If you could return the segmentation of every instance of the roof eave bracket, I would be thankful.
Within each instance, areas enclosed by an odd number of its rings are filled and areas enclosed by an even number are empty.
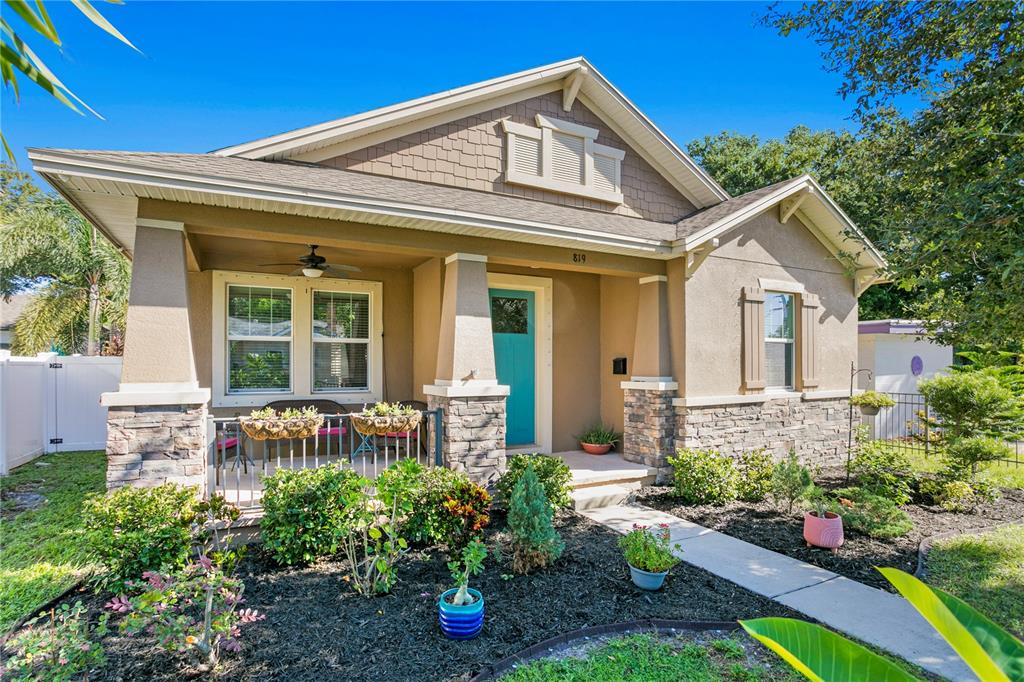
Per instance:
[[[720,243],[719,238],[713,238],[699,246],[685,255],[686,260],[685,271],[685,279],[689,280],[714,249],[718,247]]]
[[[779,220],[781,224],[786,224],[789,218],[793,216],[810,193],[806,189],[798,193],[784,199],[779,204]]]
[[[855,296],[859,299],[864,292],[873,285],[884,281],[884,278],[879,276],[876,268],[857,269],[854,278],[854,290]]]
[[[565,78],[563,88],[563,98],[562,107],[565,112],[570,112],[583,82],[589,73],[589,71],[586,66],[581,66]]]

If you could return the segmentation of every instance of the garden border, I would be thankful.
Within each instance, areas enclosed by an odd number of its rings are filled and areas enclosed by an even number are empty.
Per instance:
[[[593,626],[574,630],[540,642],[487,666],[470,679],[470,682],[484,682],[497,679],[501,675],[512,669],[514,665],[524,664],[548,654],[556,647],[563,646],[580,639],[609,634],[621,634],[652,631],[656,633],[667,631],[705,632],[718,630],[730,632],[740,631],[741,627],[737,621],[693,621],[650,619],[642,619],[631,621]]]
[[[1024,527],[1024,523],[1012,521],[1008,521],[986,527],[961,530],[956,530],[937,534],[923,538],[918,545],[917,560],[917,565],[914,576],[923,581],[927,576],[926,562],[928,554],[935,542],[966,535],[983,535],[1007,527],[1020,525]]]

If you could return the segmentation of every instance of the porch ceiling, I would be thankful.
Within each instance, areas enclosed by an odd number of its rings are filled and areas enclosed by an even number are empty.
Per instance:
[[[225,269],[274,274],[287,274],[300,266],[261,267],[262,264],[296,262],[298,257],[309,252],[307,243],[299,241],[293,243],[257,240],[202,234],[194,234],[189,237],[191,246],[202,269]],[[316,252],[325,257],[329,263],[351,265],[364,269],[410,269],[424,262],[426,257],[393,252],[343,248],[321,245]]]

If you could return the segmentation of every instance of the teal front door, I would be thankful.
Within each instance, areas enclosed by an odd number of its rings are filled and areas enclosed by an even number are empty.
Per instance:
[[[496,369],[498,384],[510,386],[510,393],[506,401],[507,419],[506,446],[532,444],[536,442],[535,405],[536,396],[535,345],[535,297],[534,292],[502,289],[490,289],[490,304]]]

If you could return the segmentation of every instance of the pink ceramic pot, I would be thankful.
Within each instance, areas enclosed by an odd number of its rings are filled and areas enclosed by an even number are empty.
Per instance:
[[[834,551],[844,543],[844,538],[842,517],[832,512],[826,512],[824,519],[811,512],[806,512],[804,518],[803,535],[809,546],[814,546],[831,549]]]
[[[602,455],[606,454],[611,450],[612,446],[611,444],[590,444],[581,442],[580,445],[586,453],[594,455]]]

